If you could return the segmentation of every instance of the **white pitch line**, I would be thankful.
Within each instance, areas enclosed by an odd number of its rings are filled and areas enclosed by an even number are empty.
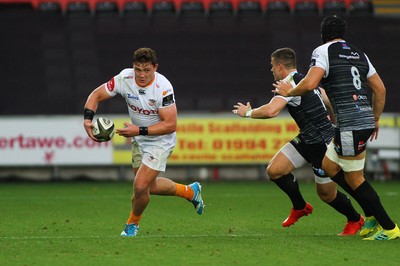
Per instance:
[[[125,238],[118,235],[112,236],[0,236],[0,240],[31,240],[62,239],[75,239],[96,238],[121,238],[121,239]],[[266,234],[231,234],[209,235],[185,235],[139,235],[133,238],[196,238],[213,237],[211,238],[220,237],[258,237],[262,236],[263,237],[268,235]]]
[[[66,200],[85,199],[122,199],[127,198],[127,196],[121,195],[83,195],[81,196],[51,196],[51,200]],[[18,196],[0,196],[0,201],[3,200],[47,200],[50,198],[46,196],[28,196],[24,197]]]
[[[100,236],[96,235],[90,236],[0,236],[0,241],[3,240],[37,240],[58,239],[86,239],[91,238],[95,239],[118,238],[124,239],[129,238],[127,239],[156,238],[208,238],[206,237],[213,238],[218,238],[222,237],[231,238],[259,237],[268,237],[272,234],[259,234],[224,234],[202,235],[183,235],[185,234],[177,235],[178,234],[172,235],[140,235],[133,237],[124,237],[117,235]],[[326,236],[334,236],[334,234],[325,234],[315,233],[311,235],[297,234],[298,237],[307,236],[319,236],[317,237]]]

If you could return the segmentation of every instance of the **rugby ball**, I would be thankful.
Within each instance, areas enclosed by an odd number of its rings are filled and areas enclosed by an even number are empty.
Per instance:
[[[96,119],[96,120],[93,124],[92,132],[94,137],[99,140],[99,141],[104,142],[111,140],[114,135],[115,129],[115,127],[113,121],[107,118],[101,117],[100,117]]]

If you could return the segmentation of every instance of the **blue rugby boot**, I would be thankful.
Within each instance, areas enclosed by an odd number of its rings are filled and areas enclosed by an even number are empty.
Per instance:
[[[124,229],[121,233],[120,235],[126,237],[132,237],[137,235],[139,228],[137,225],[133,223],[134,224],[126,224]]]
[[[203,213],[205,205],[204,204],[201,195],[201,185],[197,182],[195,182],[189,185],[189,187],[194,191],[194,195],[192,199],[190,200],[194,206],[197,213],[200,215]]]

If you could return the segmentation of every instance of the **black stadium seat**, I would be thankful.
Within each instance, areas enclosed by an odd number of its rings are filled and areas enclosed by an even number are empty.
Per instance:
[[[170,1],[160,1],[154,3],[152,9],[152,15],[161,16],[175,16],[176,14],[176,10],[174,2]]]
[[[262,14],[262,8],[260,2],[256,1],[254,1],[248,0],[250,1],[243,1],[239,2],[238,7],[238,16],[258,16]]]
[[[323,8],[322,11],[323,15],[327,16],[328,15],[338,15],[342,16],[346,14],[346,6],[344,1],[342,0],[325,0],[323,4]]]
[[[128,16],[147,16],[148,12],[148,10],[145,2],[141,1],[129,1],[125,3],[123,13]]]
[[[219,17],[232,16],[233,14],[233,7],[231,2],[227,1],[214,1],[210,3],[209,11],[209,15],[213,17]]]
[[[268,2],[267,6],[266,11],[267,16],[275,16],[290,15],[291,12],[290,7],[287,1],[281,0],[273,0],[269,2]]]
[[[349,9],[349,14],[352,16],[369,16],[373,15],[374,11],[373,5],[371,1],[369,0],[352,0]]]
[[[317,16],[319,12],[318,6],[316,1],[310,0],[306,0],[304,1],[300,1],[296,2],[295,7],[295,15],[302,16]]]
[[[48,1],[50,2],[42,2],[38,5],[38,9],[40,12],[49,13],[62,13],[62,9],[60,3],[58,2]]]
[[[83,2],[77,1],[79,2],[71,2],[67,4],[66,13],[70,15],[89,15],[91,12],[91,10],[88,2]]]
[[[95,12],[96,14],[107,15],[114,15],[118,14],[119,11],[117,3],[112,1],[105,1],[103,2],[97,2],[95,6]]]
[[[182,16],[189,17],[196,17],[203,16],[205,15],[205,11],[204,6],[202,1],[185,1],[183,2],[182,3],[180,13]]]

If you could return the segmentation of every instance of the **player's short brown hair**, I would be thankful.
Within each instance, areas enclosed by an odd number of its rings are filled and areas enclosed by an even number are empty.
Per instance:
[[[157,57],[155,52],[153,49],[144,47],[145,48],[140,48],[135,51],[133,55],[133,64],[138,63],[148,63],[150,62],[154,67],[157,63]]]
[[[271,58],[274,58],[276,62],[281,64],[285,66],[285,68],[289,69],[296,68],[296,55],[293,49],[285,47],[286,48],[281,48],[276,50],[271,54]]]

